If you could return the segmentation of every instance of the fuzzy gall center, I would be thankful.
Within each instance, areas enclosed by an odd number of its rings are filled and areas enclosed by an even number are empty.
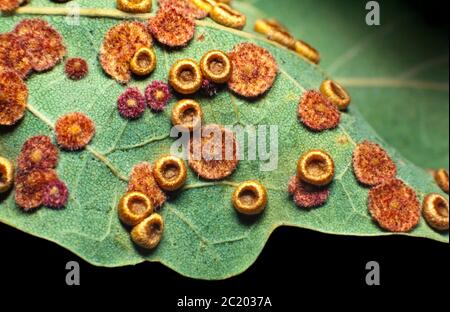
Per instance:
[[[58,187],[54,186],[53,186],[50,191],[50,193],[49,191],[50,196],[54,197],[58,197],[59,195],[59,191]]]
[[[80,61],[76,61],[72,63],[73,69],[76,71],[80,71],[83,67],[82,63]]]
[[[317,104],[316,109],[318,112],[322,113],[326,113],[328,109],[326,105],[323,103],[321,102]]]
[[[76,124],[72,124],[68,129],[68,132],[72,135],[76,136],[80,134],[81,132],[81,128],[79,124],[75,123]]]
[[[156,100],[160,102],[164,101],[165,97],[165,95],[164,91],[158,89],[154,91],[153,95],[155,99]]]
[[[370,160],[370,165],[374,167],[376,167],[380,165],[381,161],[379,158],[376,157]]]
[[[401,205],[400,204],[397,200],[392,200],[389,205],[389,206],[392,210],[396,210],[400,208]]]
[[[137,103],[136,99],[132,98],[129,98],[126,102],[127,106],[131,108],[134,107],[138,106],[137,105]]]
[[[37,163],[41,161],[43,156],[43,154],[41,150],[39,149],[35,149],[31,152],[30,156],[30,160],[34,163]]]

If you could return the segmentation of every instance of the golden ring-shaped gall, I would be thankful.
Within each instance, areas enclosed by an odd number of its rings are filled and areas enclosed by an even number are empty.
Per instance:
[[[232,196],[232,201],[235,208],[238,212],[247,215],[256,215],[261,213],[265,208],[267,204],[268,198],[267,189],[260,182],[256,181],[247,181],[240,184],[235,190]]]
[[[154,209],[151,201],[148,196],[140,192],[127,192],[121,199],[119,203],[118,211],[120,220],[125,224],[133,226],[141,222],[147,217],[152,214]]]
[[[297,175],[299,179],[307,183],[318,186],[324,186],[330,184],[334,178],[335,170],[334,160],[332,158],[329,154],[321,150],[312,150],[303,154],[298,161],[297,168]]]
[[[169,74],[169,81],[171,85],[178,93],[187,95],[188,94],[192,94],[196,92],[201,88],[203,76],[200,67],[197,62],[191,59],[183,59],[177,61],[172,67]]]
[[[439,186],[444,192],[449,193],[449,175],[447,170],[443,169],[438,169],[434,174],[434,175],[436,182]]]
[[[136,75],[141,76],[146,76],[155,70],[157,62],[157,58],[153,48],[141,47],[135,54],[130,62],[130,68],[132,72]]]
[[[435,229],[441,231],[445,231],[449,229],[449,204],[447,199],[442,196],[438,194],[433,193],[426,196],[424,200],[422,209],[423,215],[429,225]]]
[[[271,32],[275,31],[279,31],[288,33],[288,30],[281,24],[277,21],[273,19],[259,19],[255,22],[254,29],[255,31],[262,34],[266,35],[270,35]]]
[[[295,44],[294,50],[300,55],[306,58],[317,65],[320,61],[320,55],[318,51],[307,43],[303,41],[299,40],[297,40]]]
[[[269,19],[260,19],[256,21],[254,28],[256,32],[266,35],[269,40],[274,41],[290,49],[295,49],[295,45],[296,41],[286,28],[275,20]]]
[[[198,8],[208,13],[210,12],[217,3],[216,1],[212,0],[190,0],[191,4],[192,3]]]
[[[238,29],[243,29],[246,23],[246,16],[240,12],[231,8],[231,7],[224,3],[220,3],[213,7],[213,8],[209,14],[212,19],[216,22],[222,25],[233,28]]]
[[[153,173],[155,179],[161,189],[171,192],[179,189],[185,184],[187,177],[187,169],[184,160],[175,156],[170,155],[159,158],[156,162],[154,166]]]
[[[351,101],[351,98],[347,91],[340,85],[338,83],[331,80],[325,80],[321,85],[320,90],[323,95],[329,99],[332,103],[338,107],[338,109],[343,111],[347,109]]]
[[[134,243],[143,248],[148,249],[152,249],[156,247],[159,243],[162,237],[164,229],[164,221],[162,217],[158,214],[154,213],[133,228],[131,232],[131,237]]]
[[[0,193],[4,193],[10,189],[13,183],[14,177],[14,167],[13,163],[9,160],[0,156]]]
[[[203,112],[201,107],[199,103],[194,100],[188,99],[183,99],[178,102],[174,107],[172,111],[172,124],[175,126],[181,126],[186,128],[190,131],[200,126],[203,116]]]
[[[200,62],[200,67],[205,78],[211,81],[219,84],[228,82],[231,76],[231,63],[227,55],[223,51],[214,50],[206,53],[203,57]]]
[[[117,0],[117,8],[122,11],[124,12],[133,13],[148,13],[151,11],[152,5],[152,0]]]

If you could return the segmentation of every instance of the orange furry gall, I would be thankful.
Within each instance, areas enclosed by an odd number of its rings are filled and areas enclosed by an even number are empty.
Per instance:
[[[201,137],[198,137],[191,140],[189,152],[189,165],[199,176],[207,180],[221,180],[231,175],[236,169],[239,163],[238,154],[238,148],[235,134],[230,130],[218,125],[209,125],[201,128]]]
[[[124,84],[128,83],[131,79],[130,62],[139,49],[145,47],[149,48],[152,47],[152,37],[148,32],[145,24],[137,22],[123,22],[111,28],[105,36],[100,49],[100,62],[105,72],[118,82]]]
[[[229,56],[232,66],[232,73],[228,83],[229,88],[236,93],[244,97],[255,98],[267,92],[273,85],[277,76],[278,68],[276,61],[269,51],[252,43],[244,43],[236,45]]]
[[[26,78],[31,71],[32,67],[24,44],[20,41],[18,36],[12,32],[10,33],[0,34],[0,71],[9,71],[7,70],[15,71],[22,79]]]
[[[68,59],[65,65],[65,72],[68,78],[74,80],[80,80],[84,78],[88,73],[89,68],[87,63],[84,59],[80,58],[71,58],[69,59]]]
[[[397,168],[394,162],[385,150],[377,144],[367,141],[365,141],[357,146],[353,154],[353,167],[355,175],[360,183],[370,186],[378,185],[394,178],[397,173]]]
[[[21,171],[16,175],[15,180],[15,198],[16,204],[26,211],[29,211],[37,208],[43,204],[45,193],[46,188],[49,183],[58,179],[56,172],[52,169],[36,169],[29,171]]]
[[[401,181],[396,179],[394,179],[371,189],[369,193],[369,212],[377,223],[384,229],[391,232],[408,232],[418,225],[420,218],[420,214],[421,210],[419,201],[414,190]]]
[[[189,41],[194,37],[195,31],[195,23],[193,19],[181,13],[172,7],[167,7],[169,8],[160,9],[156,15],[156,16],[149,19],[149,29],[152,34],[160,43],[173,48],[186,46]]]
[[[160,188],[157,183],[153,175],[153,169],[151,164],[146,162],[137,164],[133,167],[130,178],[128,186],[128,192],[139,192],[144,194],[148,196],[152,201],[156,209],[162,206],[166,200],[166,196]]]
[[[18,122],[24,115],[28,99],[28,90],[26,85],[17,73],[11,71],[1,72],[0,70],[0,125],[5,126],[9,126]]]
[[[304,93],[299,104],[298,113],[300,119],[303,124],[313,131],[323,131],[329,129],[333,129],[337,127],[340,121],[340,113],[337,107],[333,104],[320,93],[313,90],[311,90]]]
[[[22,171],[27,171],[33,169],[51,169],[56,167],[58,161],[58,157],[59,153],[57,148],[52,143],[50,137],[46,136],[37,136],[29,138],[23,145],[22,149],[19,155],[18,160],[18,169]]]
[[[16,25],[14,31],[19,37],[19,39],[26,48],[30,62],[34,70],[38,72],[49,70],[55,66],[66,54],[66,49],[64,45],[62,36],[48,23],[41,19],[25,19]]]
[[[201,19],[205,18],[208,14],[209,13],[205,10],[198,8],[195,4],[188,0],[158,0],[160,10],[169,8],[173,8],[174,9],[181,14],[188,17],[192,19]]]
[[[70,151],[79,150],[83,148],[90,142],[93,137],[95,133],[95,125],[93,121],[87,116],[82,113],[74,112],[63,116],[57,120],[55,127],[56,139],[59,145],[63,148]]]

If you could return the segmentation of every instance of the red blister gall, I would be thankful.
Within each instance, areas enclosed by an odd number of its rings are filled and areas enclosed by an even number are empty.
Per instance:
[[[145,111],[146,105],[145,97],[141,93],[138,88],[128,88],[125,92],[120,95],[118,99],[118,106],[119,114],[123,117],[129,119],[136,119],[142,116]]]
[[[58,162],[58,158],[59,154],[57,147],[52,143],[50,137],[46,136],[36,136],[28,139],[23,145],[20,153],[18,159],[18,169],[24,171],[38,168],[43,169],[50,169],[55,168]]]
[[[149,108],[157,112],[163,111],[172,97],[169,86],[167,83],[160,81],[153,81],[150,85],[146,86],[145,95]]]
[[[322,131],[336,128],[339,124],[341,115],[337,107],[333,104],[319,92],[311,90],[304,93],[299,104],[298,110],[298,114],[301,121],[305,126],[314,131]]]
[[[69,193],[68,189],[65,183],[60,180],[55,180],[48,183],[45,187],[43,193],[43,205],[50,208],[56,209],[60,209],[65,207],[67,203],[68,199]]]
[[[87,63],[84,59],[80,58],[71,58],[69,59],[68,59],[65,65],[65,72],[67,77],[72,80],[80,80],[84,78],[88,73],[89,68]]]
[[[49,183],[58,179],[56,172],[52,169],[35,169],[30,171],[22,171],[17,174],[15,178],[15,198],[16,204],[26,211],[30,211],[39,207],[43,204],[44,195],[44,191],[46,187]]]
[[[311,185],[299,180],[297,176],[293,176],[290,180],[288,186],[288,192],[292,197],[294,202],[298,207],[307,208],[313,208],[318,207],[324,205],[328,201],[329,195],[329,187],[319,187]]]

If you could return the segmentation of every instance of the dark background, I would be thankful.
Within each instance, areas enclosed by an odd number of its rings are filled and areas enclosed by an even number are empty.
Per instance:
[[[274,232],[256,263],[244,273],[228,280],[209,282],[185,278],[158,263],[145,263],[135,266],[111,269],[91,266],[70,252],[52,243],[30,236],[0,223],[0,285],[2,302],[21,296],[21,300],[13,299],[16,307],[27,304],[37,307],[41,302],[50,307],[57,299],[68,300],[64,302],[71,307],[86,295],[102,302],[129,304],[143,303],[148,311],[175,311],[177,299],[184,296],[218,299],[222,296],[270,296],[274,308],[264,311],[298,311],[313,305],[314,309],[324,306],[340,307],[381,308],[390,310],[395,306],[407,307],[425,303],[431,311],[433,303],[447,303],[449,273],[449,245],[428,240],[400,236],[380,237],[353,237],[333,236],[295,228],[280,228]],[[418,9],[431,24],[448,28],[448,11],[446,1],[415,1],[407,1]],[[381,267],[381,286],[367,286],[365,282],[366,271],[365,266],[368,261],[378,261]],[[81,269],[81,286],[66,286],[66,262],[74,260],[80,263]],[[242,311],[256,311],[256,309],[236,309]],[[184,311],[202,311],[193,309]]]
[[[42,296],[49,299],[57,295],[77,299],[87,295],[106,302],[127,303],[126,296],[136,296],[149,303],[148,311],[154,311],[154,306],[163,307],[162,311],[175,311],[177,298],[187,296],[218,299],[222,296],[270,296],[274,308],[264,311],[297,311],[312,303],[317,307],[330,304],[334,307],[345,306],[360,306],[360,300],[366,297],[369,307],[385,305],[387,297],[394,300],[390,305],[397,303],[403,307],[420,303],[445,303],[449,286],[440,286],[448,282],[449,245],[428,240],[397,236],[369,238],[334,236],[296,228],[280,228],[274,232],[258,260],[247,272],[228,280],[209,282],[185,278],[158,263],[145,263],[135,266],[111,269],[94,267],[57,245],[31,236],[4,225],[0,225],[0,286],[8,292]],[[381,286],[367,286],[365,282],[366,271],[365,266],[368,261],[378,261],[381,268]],[[77,260],[81,267],[81,286],[66,286],[66,262]],[[333,296],[340,296],[338,301],[333,300]],[[230,308],[221,311],[235,311]],[[239,309],[243,311],[257,311],[253,310]]]

